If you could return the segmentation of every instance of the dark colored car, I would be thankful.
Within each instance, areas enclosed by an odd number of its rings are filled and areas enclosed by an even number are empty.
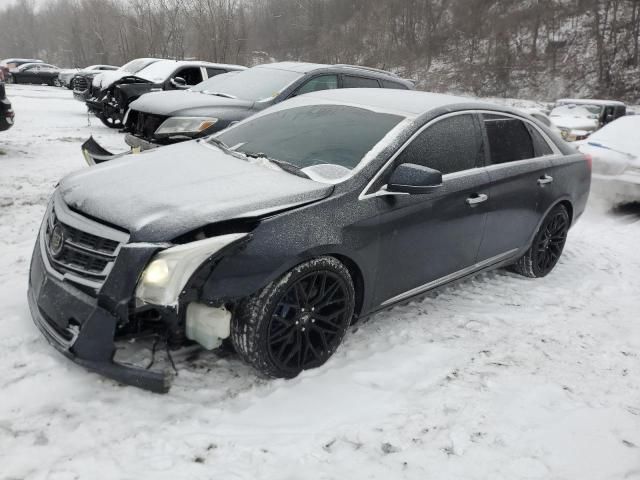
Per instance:
[[[10,102],[6,96],[5,86],[4,82],[0,82],[0,131],[5,131],[12,127],[14,123],[15,115]]]
[[[125,139],[131,147],[151,148],[156,145],[163,145],[206,136],[226,128],[230,125],[282,101],[303,94],[328,89],[351,88],[375,88],[414,89],[413,83],[386,72],[370,68],[341,65],[328,65],[291,62],[261,65],[251,68],[232,77],[216,77],[200,84],[185,92],[159,92],[144,96],[132,104],[124,128],[129,133]]]
[[[92,77],[106,71],[114,71],[119,69],[120,67],[108,65],[92,65],[81,69],[77,68],[62,70],[60,72],[58,78],[61,87],[65,87],[73,91],[75,87],[75,80],[77,76],[82,75],[86,78]],[[88,74],[87,77],[83,75]]]
[[[61,181],[48,206],[30,265],[29,302],[34,320],[51,344],[77,363],[122,382],[157,391],[167,391],[170,377],[163,373],[127,365],[114,353],[120,340],[155,334],[172,346],[194,341],[211,350],[227,337],[243,359],[268,376],[293,377],[301,371],[321,365],[335,352],[352,321],[486,269],[509,266],[526,277],[545,277],[559,261],[570,228],[583,213],[590,189],[591,163],[538,121],[513,109],[447,96],[413,91],[356,89],[318,92],[281,103],[212,137],[156,149],[73,174]]]
[[[36,59],[18,58],[9,58],[0,60],[0,80],[3,80],[7,81],[10,77],[10,71],[26,63],[45,63],[41,60]]]
[[[196,85],[211,77],[224,73],[246,69],[247,67],[198,61],[187,61],[159,60],[151,64],[134,74],[122,77],[103,87],[97,95],[86,102],[90,110],[95,113],[106,126],[113,128],[120,128],[129,104],[144,94],[152,91],[167,90],[183,90]]]
[[[11,70],[10,76],[7,80],[8,83],[23,84],[46,84],[51,86],[58,85],[58,76],[60,69],[53,65],[42,63],[25,63],[16,68]]]

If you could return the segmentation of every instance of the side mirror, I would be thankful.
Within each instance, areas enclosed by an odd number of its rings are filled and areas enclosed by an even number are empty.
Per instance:
[[[182,77],[175,77],[170,80],[170,82],[174,87],[179,88],[187,88],[186,80]]]
[[[442,186],[442,172],[419,165],[408,163],[398,165],[391,175],[386,190],[392,193],[417,194],[426,194]]]

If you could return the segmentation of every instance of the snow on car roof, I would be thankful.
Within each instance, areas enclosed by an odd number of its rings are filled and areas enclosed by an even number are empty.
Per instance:
[[[488,103],[480,102],[467,98],[428,92],[405,90],[364,88],[362,89],[345,89],[325,90],[295,97],[312,104],[316,100],[359,106],[365,108],[401,114],[408,117],[416,117],[431,110],[456,104],[472,104],[476,107],[512,111],[506,107],[498,107]]]
[[[555,103],[560,104],[574,104],[578,105],[582,104],[587,105],[609,105],[626,106],[626,104],[622,102],[618,101],[610,100],[584,99],[560,99]]]

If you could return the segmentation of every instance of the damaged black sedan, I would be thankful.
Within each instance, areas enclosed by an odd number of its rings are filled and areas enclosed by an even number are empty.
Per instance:
[[[107,126],[111,128],[118,128],[122,127],[125,114],[130,104],[142,95],[153,91],[172,90],[185,90],[211,77],[224,73],[247,69],[239,65],[230,65],[199,61],[156,60],[134,74],[119,76],[102,87],[93,97],[86,100],[87,107],[92,112]]]
[[[210,138],[163,147],[72,174],[61,181],[48,206],[31,261],[28,300],[35,323],[52,345],[76,362],[119,381],[160,392],[169,389],[169,374],[129,363],[117,355],[119,342],[154,334],[171,348],[194,342],[209,350],[228,338],[240,357],[267,376],[288,378],[325,363],[337,349],[352,321],[485,269],[507,266],[528,277],[544,277],[556,266],[571,227],[584,211],[590,187],[590,162],[535,119],[512,109],[448,96],[409,91],[353,89],[318,92],[281,103]]]

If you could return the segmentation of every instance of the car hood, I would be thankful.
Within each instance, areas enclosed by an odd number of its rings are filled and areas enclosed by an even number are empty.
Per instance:
[[[179,115],[189,110],[198,109],[250,109],[254,102],[240,99],[233,99],[212,95],[188,91],[168,91],[166,92],[154,92],[143,96],[130,104],[131,109],[141,112],[167,116],[174,116]]]
[[[234,157],[203,141],[191,141],[120,158],[67,176],[59,184],[59,195],[68,206],[81,213],[127,230],[133,242],[165,242],[206,225],[238,218],[254,218],[326,198],[333,190],[333,186],[296,176],[269,165]]]
[[[550,117],[553,124],[560,128],[564,128],[572,130],[580,130],[593,131],[598,128],[598,120],[584,117],[560,116],[553,116]]]
[[[93,85],[102,89],[108,88],[110,86],[116,81],[124,77],[132,75],[130,74],[132,73],[124,71],[117,70],[113,71],[105,71],[94,77]]]

